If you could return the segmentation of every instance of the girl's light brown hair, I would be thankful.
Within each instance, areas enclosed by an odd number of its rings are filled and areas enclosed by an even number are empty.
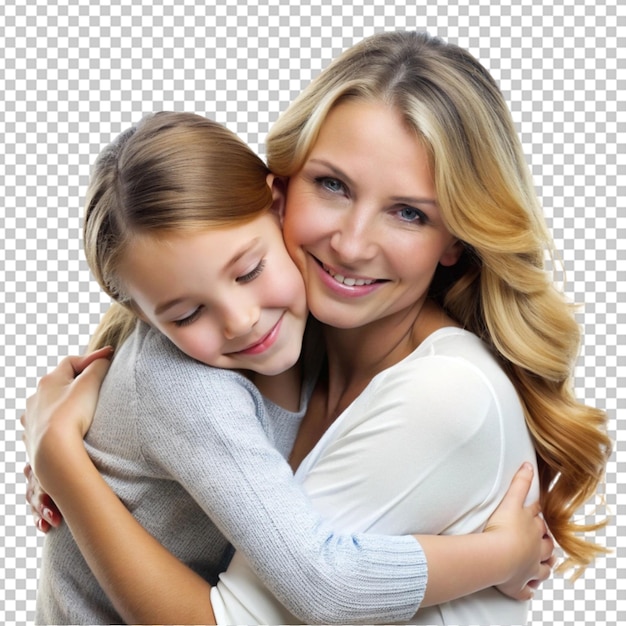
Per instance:
[[[175,232],[194,232],[202,229],[228,226],[251,220],[269,209],[272,204],[272,195],[266,179],[269,171],[260,158],[238,137],[221,125],[201,116],[188,113],[161,112],[144,118],[139,124],[122,133],[101,152],[94,165],[87,193],[84,226],[84,246],[89,267],[103,289],[114,301],[91,340],[90,349],[105,345],[118,346],[134,327],[135,317],[118,274],[125,252],[137,236],[159,237]]]

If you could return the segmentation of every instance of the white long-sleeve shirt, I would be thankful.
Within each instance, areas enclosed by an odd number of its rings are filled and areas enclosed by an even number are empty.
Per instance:
[[[537,462],[516,390],[489,351],[477,337],[461,329],[447,328],[435,332],[405,359],[379,374],[328,430],[295,473],[316,508],[337,528],[347,532],[450,534],[480,532],[508,488],[514,474],[524,461]],[[291,624],[299,621],[277,601],[252,572],[244,554],[238,552],[211,595],[219,624]],[[407,621],[414,624],[525,624],[528,603],[513,601],[492,588],[455,601],[422,610]],[[538,499],[538,484],[535,479],[528,501]]]

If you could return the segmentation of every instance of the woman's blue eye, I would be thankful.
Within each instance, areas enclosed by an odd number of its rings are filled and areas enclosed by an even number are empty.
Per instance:
[[[241,283],[245,283],[250,282],[258,277],[262,272],[265,266],[265,261],[263,258],[259,263],[253,270],[244,275],[237,278],[235,282]]]
[[[401,219],[408,222],[417,222],[424,223],[428,220],[426,214],[422,211],[413,207],[406,206],[401,208],[398,212]]]
[[[343,192],[344,188],[343,183],[339,180],[335,178],[329,177],[319,177],[315,180],[321,187],[333,193]]]

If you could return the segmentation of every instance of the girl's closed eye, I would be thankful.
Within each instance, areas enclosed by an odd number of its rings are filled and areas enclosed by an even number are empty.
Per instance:
[[[181,319],[173,321],[177,327],[183,327],[191,324],[197,320],[201,312],[204,307],[203,306],[199,306],[187,316]]]
[[[266,262],[263,258],[251,271],[241,276],[237,277],[236,282],[241,283],[247,283],[252,281],[258,277],[262,272],[265,267]]]

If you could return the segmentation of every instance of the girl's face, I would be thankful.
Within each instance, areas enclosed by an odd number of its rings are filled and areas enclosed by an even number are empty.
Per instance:
[[[327,116],[317,140],[301,170],[289,179],[283,227],[286,244],[305,281],[309,310],[321,321],[336,328],[356,328],[385,318],[393,320],[420,309],[438,264],[453,265],[460,255],[460,245],[447,229],[440,214],[433,178],[425,149],[403,122],[396,109],[382,103],[349,101],[336,106]]]
[[[246,369],[268,375],[278,374],[293,365],[299,357],[307,312],[302,278],[286,251],[277,217],[271,212],[244,224],[160,237],[144,236],[130,246],[123,260],[123,270],[120,275],[127,293],[139,309],[143,319],[166,336],[184,352],[193,358],[212,366],[229,369]]]

